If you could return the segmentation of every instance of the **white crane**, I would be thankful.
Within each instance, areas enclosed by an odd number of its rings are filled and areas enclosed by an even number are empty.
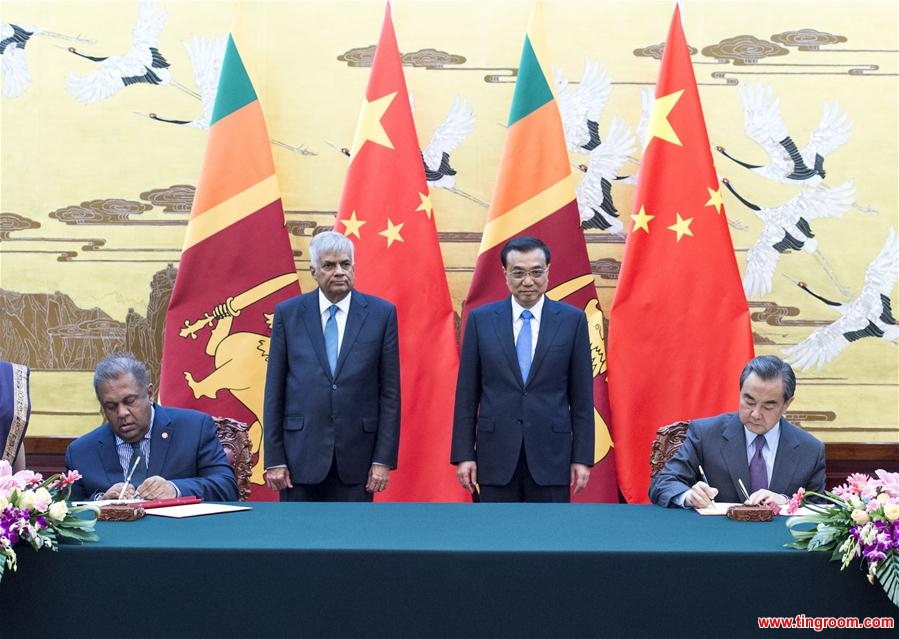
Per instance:
[[[485,202],[455,187],[455,176],[457,172],[450,164],[450,155],[474,129],[475,116],[467,101],[456,95],[452,106],[446,118],[435,128],[428,144],[422,151],[422,156],[426,178],[429,186],[433,188],[443,188],[482,205],[487,206]]]
[[[736,198],[755,213],[762,221],[763,227],[758,239],[748,251],[743,283],[746,294],[753,297],[771,292],[774,270],[780,255],[788,250],[802,250],[815,256],[819,261],[827,274],[847,297],[851,294],[837,280],[830,266],[818,249],[818,243],[808,221],[825,217],[840,217],[850,209],[856,188],[851,180],[833,188],[818,187],[804,189],[796,196],[781,206],[769,208],[762,207],[747,200],[737,192],[727,178],[721,180]]]
[[[824,103],[821,119],[817,128],[812,134],[807,145],[800,150],[790,135],[781,115],[779,97],[775,96],[770,85],[758,84],[739,85],[738,89],[744,110],[744,124],[746,134],[766,151],[769,157],[769,165],[755,165],[737,159],[730,155],[724,146],[715,147],[719,152],[733,161],[767,178],[780,183],[812,186],[821,183],[825,177],[824,163],[825,157],[848,141],[852,131],[852,122],[837,104]]]
[[[850,303],[844,304],[829,300],[814,292],[803,282],[798,282],[800,288],[837,310],[842,317],[832,323],[816,330],[800,343],[782,350],[789,362],[805,371],[814,367],[819,369],[836,358],[850,343],[866,337],[880,338],[893,344],[899,337],[899,328],[891,310],[890,296],[899,279],[899,250],[895,228],[890,228],[884,246],[878,255],[866,268],[863,288],[859,296]]]
[[[154,2],[140,2],[138,21],[132,31],[132,46],[125,55],[101,57],[87,55],[70,46],[69,51],[81,57],[98,63],[96,70],[87,76],[79,76],[73,73],[69,73],[66,80],[66,90],[82,103],[91,104],[108,99],[127,86],[142,83],[157,85],[170,84],[197,97],[195,93],[173,81],[168,62],[157,47],[167,16],[166,12]]]
[[[572,91],[569,87],[569,82],[561,69],[555,68],[555,76],[557,99],[563,126],[565,141],[569,150],[576,153],[587,153],[601,144],[598,122],[611,94],[611,79],[607,71],[602,70],[598,62],[585,57],[583,74],[576,90]]]
[[[0,26],[0,54],[3,83],[2,92],[2,97],[7,98],[17,97],[24,93],[31,83],[31,74],[25,56],[25,49],[32,37],[39,36],[86,43],[93,43],[93,41],[53,32],[46,31],[35,26],[26,26],[3,22]]]
[[[609,231],[620,236],[624,236],[624,229],[613,201],[611,191],[611,185],[628,156],[634,152],[636,145],[634,136],[624,122],[615,117],[612,121],[605,140],[590,151],[586,173],[576,190],[577,200],[582,228],[593,228]]]

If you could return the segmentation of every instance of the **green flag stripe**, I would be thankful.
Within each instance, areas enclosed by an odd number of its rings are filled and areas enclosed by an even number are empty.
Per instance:
[[[255,92],[242,60],[238,52],[232,37],[229,35],[211,121],[211,125],[235,111],[251,103],[257,99]]]
[[[547,82],[529,39],[526,35],[523,49],[508,124],[510,126],[553,99],[553,94]]]

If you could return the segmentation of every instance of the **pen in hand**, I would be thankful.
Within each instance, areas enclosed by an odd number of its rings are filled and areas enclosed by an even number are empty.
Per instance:
[[[702,467],[701,464],[697,466],[699,467],[698,468],[703,481],[708,485],[711,487],[706,476]],[[715,506],[715,502],[713,498],[711,501],[711,505]]]
[[[750,497],[750,496],[741,478],[738,478],[738,481],[746,501],[749,501]]]
[[[141,458],[138,454],[135,458],[130,470],[127,474],[125,478],[123,487],[120,491],[118,499],[120,500],[124,499],[124,495],[127,488],[130,482],[138,464]]]

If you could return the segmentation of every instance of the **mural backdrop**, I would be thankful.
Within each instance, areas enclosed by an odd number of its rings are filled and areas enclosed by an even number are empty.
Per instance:
[[[2,1],[0,132],[0,357],[32,367],[32,435],[79,435],[100,422],[90,376],[97,360],[112,350],[129,349],[145,359],[158,377],[163,325],[203,154],[214,92],[233,9],[231,2],[26,2]],[[789,417],[825,441],[897,441],[899,437],[899,329],[895,322],[897,270],[897,4],[893,2],[686,2],[685,27],[750,311],[756,352],[780,354],[796,365],[800,386]],[[496,174],[530,2],[399,1],[394,4],[394,19],[456,313],[469,286]],[[264,110],[301,286],[310,290],[308,242],[315,231],[333,225],[360,105],[385,7],[378,2],[247,2],[245,16],[257,58],[247,60]],[[570,149],[588,250],[602,308],[611,306],[630,217],[648,111],[673,5],[667,1],[587,2],[544,2],[544,24]],[[264,253],[268,247],[245,245],[246,255]],[[690,353],[684,353],[683,375],[690,375]],[[134,63],[141,54],[152,59],[151,67]]]

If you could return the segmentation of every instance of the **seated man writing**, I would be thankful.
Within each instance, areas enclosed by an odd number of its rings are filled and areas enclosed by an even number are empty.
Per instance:
[[[666,507],[705,508],[715,499],[724,502],[745,502],[749,504],[784,504],[800,487],[822,493],[825,485],[824,444],[783,417],[793,399],[796,382],[792,367],[775,356],[767,355],[754,358],[745,367],[740,378],[739,412],[695,420],[690,423],[684,444],[653,479],[648,492],[652,503]],[[743,494],[741,483],[750,494]]]
[[[130,498],[136,496],[150,500],[193,495],[211,501],[238,501],[238,490],[234,475],[216,433],[214,421],[207,415],[196,411],[159,406],[151,400],[151,386],[145,366],[130,354],[112,354],[98,364],[94,376],[94,386],[106,423],[79,438],[69,445],[66,454],[66,468],[80,471],[82,478],[72,486],[71,500]],[[124,480],[131,473],[127,486]]]

